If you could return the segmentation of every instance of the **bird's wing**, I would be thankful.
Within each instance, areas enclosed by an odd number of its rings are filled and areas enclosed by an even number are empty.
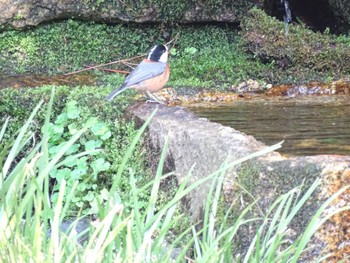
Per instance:
[[[166,67],[166,63],[158,62],[146,62],[142,61],[128,76],[125,80],[122,86],[115,90],[106,97],[106,100],[111,100],[125,90],[131,86],[141,82],[147,79],[157,76],[161,74],[165,71]]]
[[[128,87],[136,84],[148,79],[152,78],[161,74],[165,71],[166,67],[166,63],[158,62],[148,62],[148,63],[143,61],[131,72],[125,80],[123,86],[124,86]]]

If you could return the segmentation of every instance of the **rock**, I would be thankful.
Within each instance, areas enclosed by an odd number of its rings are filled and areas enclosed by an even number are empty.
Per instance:
[[[347,0],[328,0],[328,2],[334,14],[334,16],[341,20],[343,28],[341,31],[345,32],[344,31],[349,29],[350,27],[350,2]]]
[[[263,8],[271,14],[273,6],[279,1],[269,0],[246,0],[238,1],[218,0],[209,2],[200,0],[190,1],[163,1],[159,0],[155,1],[105,0],[101,1],[81,0],[5,0],[0,2],[0,27],[8,26],[19,29],[30,26],[35,26],[43,22],[71,18],[84,19],[92,21],[102,21],[113,23],[123,21],[130,22],[183,22],[187,23],[200,22],[222,22],[239,23],[248,10],[254,6],[259,8]],[[331,25],[339,28],[337,32],[345,32],[350,26],[350,3],[346,0],[328,0],[323,2],[327,9],[322,12],[325,13],[334,14],[338,25]],[[312,15],[316,5],[309,4],[311,9],[306,12]],[[324,20],[321,16],[320,21]]]
[[[84,19],[92,21],[103,21],[113,23],[122,21],[143,22],[164,22],[168,21],[195,22],[238,22],[247,11],[254,6],[263,6],[263,0],[228,1],[224,0],[213,1],[209,4],[199,0],[195,1],[151,1],[129,1],[113,0],[97,1],[75,0],[6,0],[0,2],[0,26],[10,26],[16,28],[21,28],[29,26],[35,26],[43,22],[61,19],[73,18]]]
[[[264,88],[259,82],[255,80],[250,79],[242,82],[237,85],[237,86],[233,88],[234,91],[238,93],[256,93],[261,92],[265,89]]]
[[[262,143],[255,140],[253,136],[248,136],[231,128],[199,118],[182,107],[168,107],[151,103],[139,104],[129,108],[129,112],[143,122],[149,117],[153,110],[158,109],[157,113],[153,120],[148,128],[151,152],[161,152],[167,136],[169,140],[168,158],[166,167],[170,171],[175,171],[178,181],[181,182],[185,179],[191,169],[191,183],[206,176],[219,169],[223,162],[229,157],[230,161],[235,160],[262,149],[266,146]],[[190,195],[190,212],[194,218],[198,218],[204,201],[208,191],[201,189],[193,191]],[[273,153],[264,158],[279,159],[284,159],[277,153]],[[205,189],[209,186],[203,186]]]
[[[60,225],[60,231],[64,233],[69,236],[72,240],[78,244],[82,245],[84,242],[88,240],[89,236],[88,228],[89,229],[90,228],[90,224],[94,222],[86,218],[83,218],[78,220],[70,219],[63,221]],[[51,239],[51,228],[49,228],[47,233],[47,237]]]
[[[264,11],[257,9],[251,9],[241,22],[241,33],[243,40],[244,46],[248,52],[263,63],[274,63],[274,71],[271,75],[268,80],[275,82],[290,82],[288,79],[294,79],[291,82],[303,82],[307,79],[313,79],[317,81],[319,77],[329,73],[337,79],[347,78],[346,72],[350,72],[350,57],[346,44],[338,40],[337,37],[331,34],[323,34],[306,29],[302,26],[297,24],[290,24],[288,35],[285,30],[287,24],[267,15]],[[332,62],[335,57],[339,57],[337,63]],[[279,79],[284,75],[286,78]]]
[[[168,137],[169,143],[165,166],[167,171],[174,171],[179,182],[183,181],[191,170],[190,184],[207,176],[218,169],[226,159],[230,162],[262,149],[267,146],[252,137],[228,127],[197,117],[182,107],[169,107],[162,105],[150,103],[139,103],[128,108],[127,115],[135,119],[139,126],[146,120],[155,109],[157,112],[150,124],[147,133],[150,157],[157,165],[159,155]],[[285,158],[277,152],[273,152],[232,168],[227,172],[223,187],[224,200],[229,204],[239,199],[241,203],[237,208],[237,213],[254,200],[259,200],[258,204],[261,210],[252,211],[253,216],[268,209],[274,200],[279,196],[304,183],[306,189],[318,178],[322,178],[322,186],[317,190],[299,213],[288,230],[291,240],[304,231],[311,218],[326,199],[350,181],[350,156],[325,155],[306,157]],[[320,231],[310,244],[312,248],[305,258],[317,257],[326,246],[329,252],[335,251],[348,239],[346,231],[342,234],[342,229],[350,229],[350,220],[342,221],[338,218],[332,219],[322,226],[325,230]],[[187,197],[189,212],[195,222],[199,220],[207,195],[210,182],[189,193]],[[255,234],[255,225],[249,225],[241,228],[237,248],[242,253],[247,250],[252,238]],[[337,206],[349,205],[348,195],[343,194]],[[246,188],[252,195],[246,195],[237,187],[237,183]]]

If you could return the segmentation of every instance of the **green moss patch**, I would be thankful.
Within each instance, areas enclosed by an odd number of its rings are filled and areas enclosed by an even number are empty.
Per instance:
[[[268,78],[273,82],[282,82],[286,83],[297,82],[304,82],[312,80],[325,80],[328,78],[339,78],[348,76],[350,72],[350,55],[349,51],[350,43],[349,38],[344,36],[337,36],[326,33],[314,32],[301,25],[286,24],[267,15],[262,10],[256,9],[252,9],[241,23],[242,30],[241,34],[243,38],[246,51],[252,54],[259,60],[264,63],[272,63],[277,70]]]
[[[348,36],[336,36],[325,33],[316,33],[300,25],[288,25],[288,34],[285,24],[265,14],[262,10],[252,9],[241,23],[241,32],[231,24],[207,25],[175,25],[169,26],[150,24],[141,26],[136,24],[124,25],[110,25],[70,20],[53,23],[22,31],[5,31],[0,34],[0,75],[35,74],[33,73],[55,74],[68,73],[88,66],[106,63],[143,54],[156,43],[164,43],[163,33],[171,28],[172,36],[180,34],[170,58],[170,62],[172,71],[168,85],[172,87],[194,87],[222,89],[227,89],[244,80],[253,79],[263,82],[278,84],[284,83],[307,82],[313,80],[322,81],[347,77],[350,72],[349,52],[350,42]],[[100,78],[96,85],[120,85],[125,75],[99,73]],[[107,67],[127,70],[131,69],[124,65],[116,64]]]
[[[57,23],[44,25],[37,28],[23,31],[9,31],[0,33],[0,75],[8,75],[42,73],[55,74],[65,73],[84,68],[86,66],[106,63],[146,53],[148,49],[156,43],[163,43],[162,34],[164,28],[160,25],[152,25],[134,26],[97,24],[70,20]],[[231,26],[216,25],[196,26],[174,26],[172,32],[174,37],[179,32],[179,38],[175,45],[176,52],[169,58],[172,70],[169,85],[175,87],[187,87],[191,86],[200,87],[227,87],[247,78],[264,77],[270,69],[270,66],[251,59],[251,55],[245,54],[240,46],[241,39],[237,35],[237,30]],[[103,81],[97,82],[102,85],[109,83],[115,85],[119,83],[101,73]],[[131,70],[124,66],[116,65],[118,69]]]

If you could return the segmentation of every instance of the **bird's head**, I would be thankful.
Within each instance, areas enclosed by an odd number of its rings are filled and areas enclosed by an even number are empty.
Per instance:
[[[157,45],[156,45],[151,49],[147,55],[147,59],[152,60],[150,61],[161,62],[166,63],[168,59],[168,49],[165,45],[159,44]]]

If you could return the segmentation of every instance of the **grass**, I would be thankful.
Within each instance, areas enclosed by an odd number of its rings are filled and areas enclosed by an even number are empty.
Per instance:
[[[74,225],[78,225],[81,220],[79,213],[69,229],[63,233],[60,227],[69,213],[69,208],[79,183],[74,184],[72,188],[67,189],[67,180],[63,179],[58,190],[58,196],[54,203],[50,201],[51,196],[49,174],[54,167],[62,165],[67,151],[94,125],[89,123],[70,137],[65,145],[53,155],[49,154],[50,120],[54,103],[54,90],[45,111],[45,117],[40,139],[33,142],[35,134],[30,128],[35,116],[43,106],[43,100],[38,104],[18,132],[8,139],[4,139],[9,122],[7,118],[0,131],[0,143],[1,147],[0,158],[0,258],[2,262],[183,262],[188,258],[200,262],[297,262],[307,247],[309,241],[320,225],[333,215],[350,208],[344,207],[325,213],[325,209],[348,188],[342,189],[332,196],[317,210],[304,231],[289,243],[288,227],[295,216],[321,182],[317,179],[306,192],[301,195],[300,188],[296,188],[280,196],[261,218],[249,218],[248,213],[255,203],[248,205],[234,222],[228,220],[229,210],[219,224],[216,218],[222,185],[226,171],[231,167],[279,148],[280,144],[275,145],[231,163],[225,162],[218,171],[189,185],[190,174],[177,188],[174,196],[160,207],[156,206],[161,182],[172,174],[162,174],[168,144],[164,145],[155,178],[145,186],[138,186],[133,172],[126,165],[133,154],[140,138],[150,119],[140,128],[124,154],[113,184],[106,193],[106,202],[99,201],[97,220],[92,224],[85,226],[85,233],[89,233],[86,241],[80,244],[76,242],[77,237],[74,233]],[[176,207],[181,205],[181,200],[194,189],[209,181],[211,185],[205,205],[201,227],[194,225],[174,237],[172,231]],[[245,254],[241,256],[232,254],[231,244],[239,232],[240,227],[254,222],[259,225]],[[117,183],[119,176],[123,174],[126,169],[134,205],[129,211],[118,193]],[[140,195],[146,187],[151,188],[145,206]],[[89,157],[99,149],[79,153]],[[191,236],[186,243],[182,243],[183,238]],[[30,150],[24,148],[29,144]]]
[[[64,147],[71,136],[84,127],[87,122],[91,125],[90,129],[75,142],[64,155],[65,159],[59,167],[55,166],[50,172],[51,190],[53,194],[51,198],[55,201],[58,197],[59,190],[62,179],[66,180],[67,193],[74,186],[75,182],[79,181],[74,198],[70,203],[70,211],[76,213],[81,210],[82,215],[94,214],[98,208],[97,198],[104,198],[106,191],[112,184],[113,179],[123,159],[123,155],[136,133],[133,122],[128,122],[122,117],[127,103],[125,98],[119,98],[113,103],[108,103],[103,99],[107,91],[97,87],[81,87],[73,89],[64,86],[56,87],[56,99],[54,103],[48,129],[48,151],[50,156],[54,155]],[[10,134],[15,134],[22,124],[29,116],[28,108],[33,108],[40,100],[49,101],[52,86],[45,86],[40,88],[19,90],[7,89],[0,91],[2,98],[0,105],[0,111],[4,114],[0,115],[0,125],[6,121],[6,115],[10,118],[4,140],[10,140]],[[124,173],[128,173],[128,169],[132,169],[139,186],[149,181],[150,173],[147,165],[143,147],[139,144],[129,160],[117,186],[121,198],[125,198],[130,195],[130,187],[128,178]],[[40,140],[41,136],[37,129],[44,125],[46,111],[40,108],[33,122],[30,123],[29,128],[34,134],[33,140]],[[102,147],[104,151],[96,151],[92,156],[83,156],[80,152],[92,151]],[[32,149],[28,146],[24,146],[23,153]],[[125,207],[129,207],[133,204],[129,202]]]

